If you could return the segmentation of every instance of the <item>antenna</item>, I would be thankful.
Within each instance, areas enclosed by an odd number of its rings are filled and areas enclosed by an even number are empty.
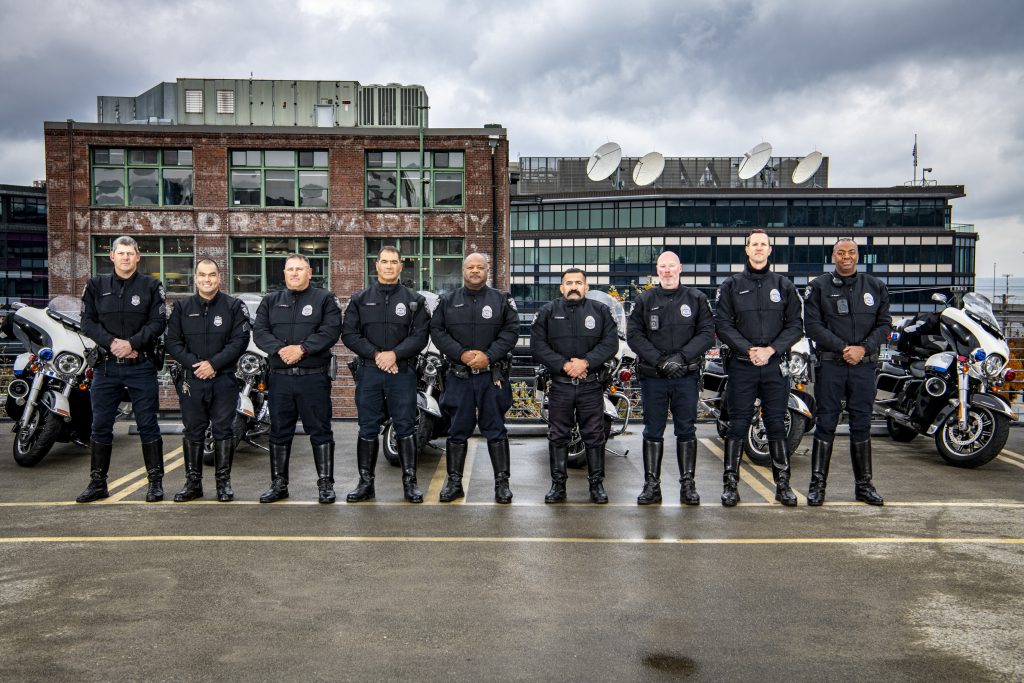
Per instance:
[[[770,143],[764,142],[757,145],[744,155],[744,159],[740,164],[738,171],[738,176],[740,180],[748,180],[758,174],[767,164],[771,157],[772,149]]]
[[[665,160],[663,155],[655,151],[645,155],[639,160],[634,168],[632,176],[634,183],[638,186],[644,186],[649,185],[657,180],[663,172],[665,167]]]
[[[802,159],[795,168],[792,174],[792,181],[796,186],[805,183],[813,177],[820,167],[824,156],[818,151],[813,151]]]
[[[622,151],[620,145],[611,141],[600,146],[591,156],[587,165],[587,175],[590,180],[595,181],[600,181],[606,179],[618,170],[621,159]]]

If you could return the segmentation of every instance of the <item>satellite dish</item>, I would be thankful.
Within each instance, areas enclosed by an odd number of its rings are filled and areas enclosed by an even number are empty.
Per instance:
[[[601,145],[591,156],[587,165],[587,175],[590,180],[595,181],[600,181],[607,178],[618,169],[622,154],[621,147],[616,143],[611,142]]]
[[[797,185],[803,184],[812,178],[819,168],[823,159],[823,154],[817,151],[813,151],[802,159],[795,168],[792,175],[792,182]]]
[[[650,152],[642,157],[635,166],[632,175],[634,183],[638,186],[644,186],[649,185],[654,182],[660,177],[664,170],[665,162],[664,156],[660,153],[656,152]]]
[[[747,180],[758,174],[767,164],[771,157],[772,151],[771,144],[764,142],[757,145],[744,155],[744,159],[740,164],[738,172],[738,176],[740,180]]]

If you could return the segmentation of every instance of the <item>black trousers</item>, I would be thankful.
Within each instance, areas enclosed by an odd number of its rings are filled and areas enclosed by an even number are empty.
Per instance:
[[[269,383],[269,399],[271,424],[269,443],[276,445],[289,445],[294,437],[297,420],[301,417],[304,429],[309,436],[312,445],[317,446],[334,442],[331,426],[332,405],[331,396],[331,382],[326,373],[321,373],[306,375],[290,375],[271,372]]]
[[[816,377],[815,392],[817,419],[815,437],[830,444],[833,440],[841,409],[841,401],[845,399],[849,421],[851,442],[856,443],[869,440],[872,410],[875,393],[875,365],[871,363],[863,363],[853,366],[841,361],[822,360]]]
[[[588,447],[599,447],[605,443],[604,415],[604,390],[602,384],[596,381],[574,385],[552,381],[549,385],[548,394],[548,406],[549,440],[557,446],[567,446],[572,428],[578,422],[583,443]]]
[[[218,375],[208,380],[200,380],[189,373],[176,385],[184,427],[184,438],[189,441],[196,442],[204,441],[207,426],[211,426],[213,440],[225,440],[233,437],[232,426],[236,409],[239,389],[234,377],[230,374]]]
[[[784,440],[786,436],[784,420],[788,405],[789,383],[788,378],[782,375],[780,369],[780,360],[774,356],[766,366],[756,366],[750,362],[733,359],[728,364],[729,377],[725,396],[728,414],[728,438],[740,439],[744,438],[754,415],[754,405],[757,398],[761,398],[761,412],[767,435],[769,440]]]
[[[447,375],[444,392],[440,401],[441,408],[451,416],[451,424],[448,437],[455,443],[465,443],[472,434],[474,428],[478,423],[482,435],[490,442],[506,439],[505,415],[512,404],[512,390],[507,378],[503,379],[501,388],[494,384],[490,371],[485,371],[462,379],[451,373]]]
[[[680,378],[644,377],[640,379],[644,426],[643,439],[649,441],[662,442],[669,410],[672,412],[674,433],[677,440],[689,441],[696,439],[696,427],[698,391],[697,386],[697,373],[692,373]]]

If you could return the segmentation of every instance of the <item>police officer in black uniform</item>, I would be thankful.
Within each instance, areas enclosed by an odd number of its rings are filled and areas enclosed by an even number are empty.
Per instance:
[[[504,504],[511,503],[512,495],[509,485],[510,463],[509,443],[504,418],[512,403],[512,390],[509,382],[510,356],[519,336],[519,316],[512,296],[486,286],[489,267],[487,256],[473,252],[465,258],[463,265],[464,286],[441,298],[431,320],[430,328],[432,341],[450,362],[440,406],[452,417],[446,447],[447,479],[439,497],[441,502],[449,502],[465,496],[461,481],[467,452],[467,441],[477,423],[486,439],[495,480],[495,501]]]
[[[608,307],[604,304],[584,297],[589,289],[584,271],[578,268],[570,268],[563,274],[560,287],[562,297],[544,305],[537,314],[531,329],[531,349],[534,358],[549,369],[551,377],[548,393],[549,453],[552,485],[545,497],[545,503],[565,502],[566,498],[568,447],[571,430],[577,422],[586,451],[590,497],[592,502],[603,504],[609,501],[603,485],[604,476],[605,436],[602,377],[605,363],[616,355],[619,346],[618,329]]]
[[[356,372],[356,402],[359,425],[357,448],[358,485],[347,497],[348,502],[368,501],[375,497],[374,479],[381,427],[389,415],[393,421],[403,476],[404,498],[411,503],[421,503],[423,498],[416,481],[417,441],[416,437],[417,357],[428,343],[430,318],[424,297],[400,283],[402,260],[399,251],[394,246],[385,246],[379,251],[376,263],[377,281],[351,297],[345,313],[342,337],[344,344],[358,356]]]
[[[292,253],[286,260],[284,272],[286,288],[266,295],[258,308],[253,334],[256,345],[267,353],[270,368],[269,391],[271,427],[269,437],[272,485],[259,497],[262,504],[288,498],[288,467],[297,418],[301,417],[304,429],[309,436],[318,477],[318,501],[326,505],[335,502],[333,470],[335,445],[331,425],[332,410],[331,393],[333,365],[332,347],[337,343],[341,329],[341,314],[339,301],[330,291],[310,285],[312,270],[306,256]]]
[[[203,454],[206,428],[211,427],[214,444],[216,488],[218,501],[227,502],[233,499],[230,477],[234,449],[233,426],[238,390],[234,374],[236,362],[248,345],[250,334],[249,320],[241,301],[219,291],[221,279],[217,264],[212,259],[204,258],[197,261],[195,269],[196,294],[175,304],[169,319],[166,335],[166,349],[180,366],[175,382],[180,404],[184,429],[183,446],[186,476],[185,486],[173,497],[177,503],[203,497],[202,480]]]
[[[700,499],[695,487],[696,443],[696,427],[699,373],[705,353],[713,343],[714,333],[713,317],[706,297],[700,290],[680,285],[681,264],[676,253],[665,251],[658,257],[657,269],[660,285],[638,295],[627,324],[627,342],[638,357],[644,424],[643,458],[646,482],[636,502],[641,505],[661,503],[660,475],[664,445],[663,440],[668,410],[672,412],[680,479],[680,500],[686,505],[699,505]]]
[[[123,392],[128,392],[139,433],[149,485],[146,496],[147,503],[163,500],[163,446],[156,415],[159,404],[157,368],[163,364],[162,352],[157,350],[159,339],[166,326],[164,289],[159,281],[136,270],[141,259],[137,243],[132,237],[122,236],[114,240],[110,254],[115,272],[90,278],[83,294],[82,331],[95,342],[101,351],[90,392],[92,405],[91,464],[90,483],[76,500],[83,503],[108,497],[107,476],[111,455],[114,423]]]
[[[857,271],[858,247],[852,238],[842,238],[834,245],[832,259],[836,266],[834,273],[826,273],[811,281],[805,292],[805,325],[808,336],[815,342],[819,363],[816,379],[817,420],[812,449],[812,473],[807,501],[810,506],[819,506],[823,503],[835,431],[844,397],[849,418],[851,458],[855,480],[855,498],[871,505],[881,505],[885,502],[872,485],[872,468],[870,426],[875,389],[874,374],[879,352],[891,329],[887,288],[879,279]]]
[[[790,279],[770,271],[768,258],[772,250],[768,236],[763,230],[754,230],[747,236],[745,250],[748,260],[742,271],[725,280],[718,291],[715,319],[718,337],[728,346],[726,366],[729,378],[725,399],[729,418],[725,447],[722,504],[731,507],[740,502],[737,486],[744,439],[753,418],[756,399],[761,398],[761,412],[767,435],[773,476],[776,486],[775,499],[786,506],[796,506],[797,500],[790,486],[790,465],[786,439],[785,422],[790,384],[780,368],[792,346],[803,334],[800,297]]]

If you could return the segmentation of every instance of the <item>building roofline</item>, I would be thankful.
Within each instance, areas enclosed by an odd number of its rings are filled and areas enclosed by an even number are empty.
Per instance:
[[[15,194],[36,195],[45,197],[47,193],[47,187],[43,187],[7,184],[0,184],[0,193],[9,194]]]
[[[535,193],[513,194],[510,200],[514,203],[537,203],[548,202],[557,203],[579,201],[612,201],[625,199],[706,198],[741,199],[824,198],[880,198],[897,196],[928,197],[952,199],[966,197],[965,185],[937,185],[927,187],[907,186],[849,188],[776,188],[766,189],[701,187],[697,188],[650,188],[642,190],[594,191],[567,192],[544,194]]]
[[[129,133],[146,132],[167,134],[174,133],[185,135],[193,135],[198,133],[300,135],[403,137],[412,134],[418,135],[418,127],[325,127],[303,126],[213,126],[209,125],[101,123],[70,121],[75,131],[104,132],[124,132]],[[487,137],[491,135],[507,137],[507,129],[503,128],[424,128],[424,137],[465,136],[476,136]],[[44,131],[67,130],[69,121],[44,121]]]

